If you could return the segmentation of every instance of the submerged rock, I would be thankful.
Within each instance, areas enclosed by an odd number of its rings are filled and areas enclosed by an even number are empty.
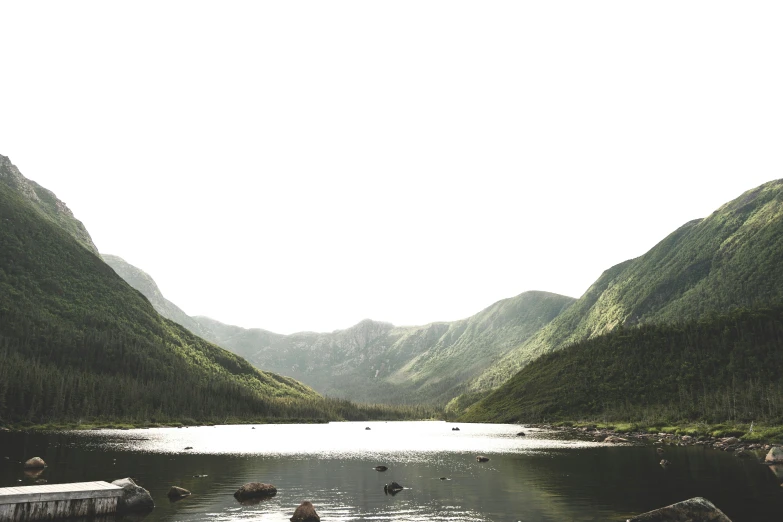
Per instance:
[[[42,469],[46,467],[44,460],[39,457],[34,457],[24,462],[24,469]]]
[[[141,511],[149,511],[153,509],[155,505],[149,491],[139,486],[130,478],[114,480],[112,484],[123,488],[123,495],[119,498],[117,508],[118,512],[123,513]]]
[[[662,508],[642,514],[628,520],[627,522],[731,522],[731,520],[714,505],[708,500],[702,497],[697,497]]]
[[[262,497],[268,497],[276,495],[277,491],[276,487],[270,484],[255,482],[247,483],[242,486],[234,493],[234,497],[241,501],[248,499]]]
[[[320,522],[320,518],[311,502],[305,500],[295,511],[293,515],[290,519],[291,522]]]
[[[478,462],[488,462],[490,459],[488,457],[481,455],[475,457]]]
[[[167,494],[168,498],[182,498],[191,495],[191,492],[183,488],[175,486],[172,486]]]

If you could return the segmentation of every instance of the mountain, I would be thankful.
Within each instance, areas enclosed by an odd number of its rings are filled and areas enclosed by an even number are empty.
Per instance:
[[[230,417],[279,418],[315,417],[330,418],[323,401],[313,390],[292,379],[257,370],[245,360],[198,337],[176,323],[160,317],[145,297],[126,283],[98,257],[86,230],[51,192],[24,178],[8,159],[0,156],[0,331],[0,422],[42,422],[102,418],[142,420],[182,418],[223,420]]]
[[[496,303],[468,319],[410,327],[397,327],[387,323],[366,320],[348,329],[325,333],[304,332],[285,336],[258,329],[245,330],[201,317],[196,319],[211,332],[210,340],[246,358],[256,366],[296,378],[324,394],[357,400],[398,404],[432,403],[443,404],[460,393],[464,383],[495,363],[504,353],[523,342],[574,303],[574,298],[543,292],[531,291]]]
[[[710,423],[731,422],[782,424],[783,418],[783,304],[768,308],[736,309],[726,314],[671,324],[645,324],[627,329],[623,327],[542,356],[526,366],[511,379],[483,400],[469,408],[460,420],[464,422],[549,422],[557,420],[589,420],[641,422],[648,426],[698,420]]]
[[[153,307],[160,315],[177,323],[202,338],[207,338],[212,336],[208,329],[203,326],[196,320],[188,315],[176,305],[164,297],[153,278],[140,269],[128,263],[123,259],[117,256],[105,254],[100,254],[101,258],[123,279],[132,287],[139,291],[149,300]]]
[[[73,237],[79,244],[97,256],[98,251],[84,225],[75,218],[71,210],[49,190],[42,187],[33,181],[25,178],[7,157],[0,155],[0,181],[31,205],[41,216],[51,221],[60,227]]]
[[[247,359],[257,367],[292,377],[326,395],[359,401],[392,404],[445,403],[460,393],[464,384],[494,363],[505,353],[523,342],[569,307],[575,299],[550,293],[533,291],[500,301],[471,317],[460,321],[434,323],[423,326],[397,327],[388,323],[365,320],[350,328],[327,333],[302,332],[290,335],[282,335],[260,329],[247,329],[222,323],[206,317],[190,317],[163,296],[152,278],[144,272],[115,256],[103,255],[104,259],[121,277],[147,297],[159,313],[211,341]]]
[[[612,331],[621,326],[628,328],[640,325],[665,324],[730,312],[739,307],[751,309],[783,301],[783,202],[783,180],[777,180],[748,191],[721,207],[706,218],[688,222],[663,240],[641,257],[623,262],[607,270],[574,305],[526,341],[507,353],[499,363],[492,366],[470,384],[470,391],[484,393],[502,384],[527,364],[545,354]]]

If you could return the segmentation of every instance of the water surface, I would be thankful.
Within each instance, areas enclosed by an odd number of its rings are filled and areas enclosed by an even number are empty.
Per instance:
[[[556,433],[510,425],[461,424],[458,431],[451,430],[455,425],[442,422],[371,422],[312,425],[257,425],[73,432],[50,434],[0,434],[0,486],[31,484],[42,478],[52,483],[114,479],[129,476],[152,492],[157,508],[143,521],[287,521],[302,500],[311,500],[324,521],[436,521],[621,521],[633,515],[695,496],[704,496],[718,505],[735,522],[779,521],[783,516],[783,481],[758,460],[741,460],[727,453],[696,447],[668,447],[666,457],[674,464],[666,470],[658,465],[660,458],[652,447],[617,447],[585,441],[564,440]],[[278,496],[258,503],[241,504],[231,496],[241,484],[253,481],[272,483],[278,488]],[[25,476],[20,462],[33,456],[42,456],[50,466],[39,476]],[[194,495],[178,502],[170,502],[165,495],[172,484],[189,489]],[[407,488],[395,496],[384,494],[383,485],[394,480]],[[489,456],[490,462],[476,462],[478,454]],[[388,466],[386,473],[373,470],[376,465]]]

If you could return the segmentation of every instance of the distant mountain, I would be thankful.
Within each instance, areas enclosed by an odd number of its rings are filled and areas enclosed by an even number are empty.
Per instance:
[[[142,294],[134,290],[97,256],[87,231],[52,193],[25,179],[6,157],[0,157],[0,370],[0,423],[64,421],[90,418],[143,420],[180,418],[224,420],[231,417],[301,418],[333,418],[316,392],[290,378],[260,371],[241,358],[201,339],[175,323],[160,317]]]
[[[500,301],[467,319],[412,327],[396,327],[388,323],[365,320],[350,328],[329,333],[302,332],[290,335],[282,335],[260,329],[249,329],[228,325],[206,317],[188,317],[184,312],[162,296],[156,284],[146,273],[114,256],[104,256],[105,260],[132,286],[144,294],[161,314],[209,340],[245,358],[259,368],[293,377],[323,394],[357,401],[393,404],[444,404],[463,391],[464,383],[478,375],[510,350],[522,343],[569,307],[576,299],[549,293],[532,291]]]
[[[469,386],[473,392],[485,392],[502,384],[527,364],[544,354],[612,332],[620,326],[628,328],[640,325],[663,324],[704,318],[742,308],[751,309],[783,303],[783,180],[777,180],[748,191],[736,199],[724,205],[708,217],[686,223],[642,256],[619,264],[606,271],[574,305],[526,341],[511,351],[497,364],[488,369]]]
[[[140,269],[128,263],[123,259],[117,256],[105,254],[101,254],[101,258],[123,279],[132,287],[141,292],[150,302],[154,308],[160,315],[181,325],[200,337],[205,338],[212,337],[211,332],[169,300],[164,297],[152,277]]]
[[[390,324],[366,320],[348,329],[327,333],[304,332],[285,336],[258,329],[247,330],[199,317],[197,321],[211,332],[211,340],[246,358],[258,367],[291,376],[328,395],[366,401],[401,404],[428,403],[443,404],[461,392],[465,383],[493,364],[509,350],[523,342],[574,303],[572,298],[549,293],[532,291],[496,303],[468,319],[410,327],[397,327]]]

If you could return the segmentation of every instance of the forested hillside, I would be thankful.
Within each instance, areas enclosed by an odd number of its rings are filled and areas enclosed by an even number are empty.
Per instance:
[[[88,247],[74,236],[70,227],[47,215],[20,188],[32,185],[0,182],[0,424],[19,422],[68,422],[91,419],[116,419],[139,422],[185,419],[222,421],[228,418],[315,419],[361,418],[384,409],[359,408],[346,402],[325,400],[309,388],[292,379],[258,370],[241,358],[199,338],[182,327],[157,315],[147,299],[129,286]],[[55,198],[55,205],[67,208]]]
[[[571,420],[640,421],[647,423],[699,420],[714,423],[726,421],[783,423],[783,306],[752,310],[738,309],[728,314],[680,323],[622,328],[543,356],[529,364],[504,385],[468,410],[461,420],[483,422],[534,422],[567,419]]]
[[[564,311],[574,302],[572,298],[544,292],[531,291],[496,303],[475,315],[463,320],[410,327],[398,327],[390,324],[367,320],[348,329],[327,333],[304,332],[285,336],[258,329],[248,330],[223,324],[203,317],[195,318],[210,340],[246,358],[259,368],[291,376],[328,395],[356,400],[397,404],[444,404],[464,390],[464,384],[500,359],[504,354],[524,341]]]
[[[542,355],[574,343],[601,335],[622,326],[629,328],[636,325],[659,324],[706,317],[713,313],[725,313],[738,308],[754,308],[783,302],[783,205],[783,180],[777,180],[748,191],[735,200],[724,205],[706,218],[689,222],[671,234],[641,257],[621,263],[607,270],[575,304],[528,340],[509,352],[500,363],[491,367],[470,385],[472,391],[485,391],[499,386],[527,364]]]

